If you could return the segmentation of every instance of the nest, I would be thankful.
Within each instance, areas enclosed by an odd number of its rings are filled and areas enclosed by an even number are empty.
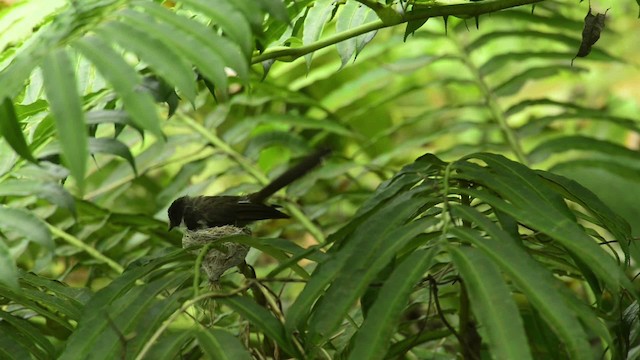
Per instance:
[[[248,245],[232,242],[216,241],[221,238],[234,235],[251,235],[251,232],[247,228],[228,225],[196,230],[189,230],[185,231],[182,239],[182,244],[183,248],[201,247],[207,244],[215,242],[215,248],[210,249],[203,259],[202,266],[211,283],[216,283],[224,272],[228,269],[243,263],[250,248]],[[197,253],[201,250],[197,249],[191,252]]]

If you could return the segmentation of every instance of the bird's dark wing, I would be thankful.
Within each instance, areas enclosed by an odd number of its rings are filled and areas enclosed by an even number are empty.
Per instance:
[[[277,210],[274,206],[258,203],[254,203],[247,200],[243,197],[233,196],[203,196],[194,199],[191,205],[185,209],[184,221],[188,229],[196,229],[206,227],[222,226],[227,225],[244,226],[253,221],[267,219],[271,219],[288,218],[289,216]]]

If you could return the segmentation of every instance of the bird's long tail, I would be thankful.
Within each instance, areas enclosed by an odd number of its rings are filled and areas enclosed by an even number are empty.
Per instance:
[[[327,148],[321,148],[305,158],[299,163],[286,171],[261,190],[248,196],[250,201],[256,203],[262,203],[270,196],[279,190],[305,175],[307,173],[321,163],[322,159],[332,151]]]

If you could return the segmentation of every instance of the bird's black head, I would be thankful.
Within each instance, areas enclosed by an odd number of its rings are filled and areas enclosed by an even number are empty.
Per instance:
[[[168,216],[170,221],[170,225],[169,230],[180,225],[182,222],[186,205],[187,200],[187,196],[183,196],[173,201],[173,202],[168,209]]]

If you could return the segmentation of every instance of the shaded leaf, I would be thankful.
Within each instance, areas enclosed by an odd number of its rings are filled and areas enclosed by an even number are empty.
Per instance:
[[[417,250],[411,254],[397,266],[381,288],[378,297],[370,309],[366,318],[355,337],[352,350],[349,355],[349,359],[383,359],[390,344],[394,329],[403,309],[407,304],[409,296],[417,283],[432,264],[433,258],[438,251],[435,247],[428,250]]]
[[[22,318],[0,310],[0,317],[3,321],[8,323],[13,327],[16,332],[26,339],[31,345],[31,351],[38,354],[40,358],[55,358],[56,351],[52,344],[39,329],[28,321]]]
[[[21,291],[18,282],[18,272],[16,264],[11,254],[10,248],[7,245],[4,239],[0,239],[0,283],[14,291]],[[5,208],[0,207],[0,214],[2,214]],[[2,224],[0,223],[3,228],[7,224]]]
[[[9,324],[2,322],[0,325],[0,358],[14,360],[14,359],[21,360],[32,359],[31,349],[32,345],[19,335]]]
[[[111,47],[98,37],[90,36],[74,41],[73,46],[79,50],[99,71],[102,76],[111,84],[123,103],[126,111],[132,116],[132,120],[141,128],[150,131],[159,138],[163,140],[164,136],[160,128],[159,119],[155,103],[148,92],[140,91],[141,83],[140,75],[116,52]]]
[[[500,359],[533,359],[528,345],[523,323],[516,305],[512,298],[510,290],[506,284],[497,266],[479,250],[469,247],[450,247],[449,252],[463,280],[464,285],[468,292],[472,309],[475,316],[487,337],[483,339],[489,344],[493,357]]]
[[[610,115],[610,114],[599,111],[587,109],[588,110],[578,110],[569,112],[565,112],[557,115],[549,115],[530,119],[527,123],[517,129],[519,136],[530,136],[538,133],[554,121],[581,120],[585,118],[594,121],[599,121],[614,124],[620,127],[638,132],[640,132],[640,127],[637,121],[633,119]]]
[[[625,147],[608,141],[596,139],[584,136],[564,136],[546,141],[534,148],[529,154],[531,161],[535,163],[540,162],[544,160],[554,153],[563,152],[573,150],[580,150],[598,152],[606,156],[625,158],[626,161],[638,160],[638,151],[631,150]],[[640,166],[640,162],[636,163]]]
[[[409,35],[411,35],[426,23],[429,18],[425,18],[425,19],[414,20],[408,21],[405,30],[403,39],[405,42]]]
[[[203,330],[197,331],[196,336],[201,348],[210,359],[231,360],[248,360],[252,359],[250,354],[236,337],[224,330]]]
[[[567,45],[568,46],[573,46],[577,44],[577,41],[572,37],[559,33],[550,33],[534,30],[508,30],[504,31],[492,31],[480,36],[468,45],[466,47],[467,51],[472,52],[482,48],[491,42],[499,40],[504,40],[505,37],[513,37],[519,39],[529,38],[550,40],[551,41]]]
[[[485,76],[500,71],[504,71],[504,67],[509,63],[517,63],[532,59],[534,59],[565,60],[571,53],[556,51],[557,52],[547,51],[530,51],[516,52],[512,51],[510,52],[493,56],[483,64],[481,66],[479,70],[480,74]]]
[[[187,55],[203,74],[217,85],[224,96],[228,93],[226,87],[228,77],[224,69],[225,66],[233,69],[244,83],[249,82],[249,60],[248,55],[243,53],[238,44],[226,38],[213,33],[209,28],[199,22],[178,16],[162,7],[148,2],[139,4],[145,11],[162,22],[158,28],[162,32],[156,35],[163,41],[171,41],[172,46],[179,49],[179,53]],[[149,21],[147,17],[137,13],[137,24],[141,21]],[[209,61],[202,64],[203,58]],[[126,12],[131,15],[135,12]],[[156,28],[155,24],[149,25]],[[168,35],[166,30],[171,31]],[[187,47],[196,46],[192,49]]]
[[[331,14],[335,5],[334,0],[316,0],[309,11],[304,21],[303,35],[302,38],[304,46],[308,46],[318,40],[322,34],[323,29]],[[306,55],[305,56],[307,67],[308,70],[311,65],[311,61],[313,56],[313,52]]]
[[[589,351],[587,336],[575,314],[562,297],[558,289],[562,287],[553,276],[550,271],[537,262],[505,232],[476,210],[466,206],[455,206],[451,208],[454,215],[462,217],[480,226],[483,230],[487,231],[488,237],[480,236],[478,232],[464,227],[457,227],[451,230],[452,234],[470,242],[487,254],[515,283],[518,288],[526,294],[528,299],[532,304],[544,317],[551,327],[562,339],[568,347],[569,352],[576,358],[588,357]]]
[[[19,91],[23,88],[25,82],[34,69],[39,63],[42,57],[37,57],[27,51],[24,51],[18,56],[7,66],[0,71],[0,83],[3,84],[0,88],[0,99],[11,98],[17,95]]]
[[[251,29],[245,17],[234,8],[231,4],[233,2],[217,1],[214,3],[204,0],[182,0],[182,2],[195,9],[203,13],[212,19],[214,24],[219,25],[226,34],[238,44],[246,56],[250,56],[253,47],[251,33]],[[210,36],[215,36],[213,32]]]
[[[245,297],[230,297],[228,298],[223,298],[218,300],[219,302],[228,306],[248,320],[255,326],[265,333],[264,334],[273,340],[289,354],[297,354],[293,346],[290,342],[290,338],[285,335],[284,328],[280,322],[275,318],[268,311],[261,307],[252,300]]]
[[[290,21],[288,12],[284,3],[282,0],[263,0],[257,3],[259,6],[266,11],[275,18],[280,21],[287,23]]]
[[[500,84],[493,89],[494,93],[499,96],[508,96],[517,94],[520,90],[528,81],[550,77],[555,75],[566,69],[574,69],[571,71],[585,71],[584,69],[578,68],[572,68],[568,66],[549,65],[549,66],[530,68],[525,70]]]
[[[377,33],[377,30],[374,30],[356,37],[356,58],[359,54],[369,42],[371,42]],[[369,23],[378,20],[378,16],[375,11],[370,8],[365,6],[361,6],[357,11],[356,17],[364,17],[363,24]],[[391,8],[387,8],[389,11],[394,13],[394,15],[398,15]]]
[[[68,191],[58,184],[53,182],[47,182],[40,180],[30,179],[26,179],[10,179],[0,182],[0,196],[29,196],[33,195],[45,199],[55,205],[67,209],[75,214],[76,210],[75,205],[75,200]]]
[[[241,78],[246,78],[247,61],[238,47],[227,39],[213,35],[210,30],[203,24],[185,19],[155,4],[146,2],[141,4],[146,12],[153,16],[152,17],[135,11],[129,10],[122,11],[121,14],[127,22],[169,44],[196,66],[201,74],[216,85],[221,95],[226,99],[228,80],[224,69],[225,65],[234,68]],[[154,18],[163,21],[158,23]]]
[[[291,314],[306,301],[305,295],[312,295],[317,290],[316,286],[328,286],[313,309],[313,314],[309,320],[310,325],[308,339],[317,345],[330,336],[358,297],[362,295],[368,285],[375,277],[391,260],[401,248],[427,227],[433,219],[424,218],[401,226],[409,219],[427,202],[426,197],[430,187],[425,183],[399,195],[383,206],[358,226],[339,249],[335,253],[331,260],[319,265],[309,282],[290,310]]]
[[[343,32],[361,24],[364,20],[364,13],[358,10],[360,6],[356,1],[347,1],[346,4],[342,5],[338,14],[336,22],[336,32]],[[356,50],[356,38],[350,38],[335,44],[341,59],[341,67],[344,67],[352,57]],[[358,17],[355,15],[361,15]]]
[[[110,22],[99,28],[97,32],[126,49],[135,53],[155,70],[159,76],[172,84],[179,89],[192,104],[196,97],[195,78],[194,74],[189,64],[170,47],[163,42],[134,27],[123,22]]]
[[[154,345],[148,353],[148,359],[163,359],[161,358],[172,359],[179,358],[184,347],[189,346],[189,344],[195,337],[196,330],[191,330],[181,329],[178,331],[166,331]]]
[[[34,163],[38,162],[33,156],[27,144],[19,122],[14,109],[12,102],[10,98],[5,98],[0,106],[0,128],[0,132],[4,138],[14,151],[23,158]]]
[[[261,133],[252,137],[246,151],[247,155],[251,157],[255,157],[259,155],[262,150],[272,146],[280,146],[284,148],[289,149],[295,152],[302,153],[309,151],[310,147],[307,140],[303,137],[295,133],[284,131],[272,131]]]
[[[484,168],[467,162],[455,162],[455,167],[461,166],[459,171],[466,174],[463,178],[480,184],[496,193],[499,197],[489,192],[475,189],[460,189],[459,191],[483,200],[492,206],[516,218],[519,222],[548,235],[563,245],[566,249],[586,263],[590,264],[593,271],[615,291],[622,285],[627,287],[628,281],[612,258],[597,245],[595,241],[586,234],[584,230],[577,222],[575,216],[569,209],[561,196],[548,187],[542,179],[531,170],[521,164],[509,160],[499,155],[484,153],[478,153],[469,157],[484,161],[488,166]]]
[[[89,138],[89,149],[92,154],[97,153],[105,153],[110,154],[121,157],[127,161],[130,165],[136,176],[138,175],[136,167],[135,161],[128,147],[124,144],[116,139],[108,138]]]
[[[84,313],[73,334],[69,339],[60,359],[73,359],[89,357],[100,359],[116,359],[121,353],[121,333],[135,332],[139,335],[134,338],[130,346],[136,350],[141,348],[158,326],[179,307],[184,298],[190,294],[190,289],[185,289],[186,292],[175,292],[167,297],[160,298],[159,294],[183,284],[192,275],[185,271],[179,271],[175,268],[170,272],[159,270],[153,280],[142,285],[138,284],[143,276],[154,272],[158,267],[184,256],[184,251],[171,253],[154,259],[141,259],[130,265],[128,269],[106,287],[97,292],[87,304],[85,308],[93,310]],[[101,348],[100,353],[96,353],[96,348]]]
[[[53,251],[54,247],[54,243],[49,230],[47,227],[45,222],[35,216],[30,212],[26,210],[13,208],[4,206],[0,206],[0,228],[5,229],[10,229],[18,233],[27,239],[40,245],[49,251]]]
[[[85,113],[86,119],[86,123],[89,125],[96,125],[108,123],[116,125],[124,125],[129,126],[137,130],[144,139],[144,134],[142,129],[138,125],[132,121],[130,117],[125,111],[117,110],[93,110]]]

